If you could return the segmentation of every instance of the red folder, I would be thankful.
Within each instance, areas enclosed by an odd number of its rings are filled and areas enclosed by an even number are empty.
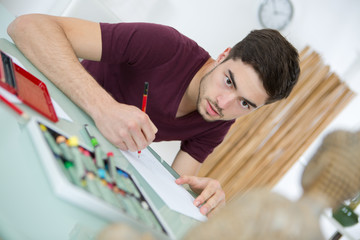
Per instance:
[[[44,83],[33,75],[18,65],[12,62],[11,58],[1,51],[0,50],[1,55],[0,70],[0,86],[4,88],[10,92],[18,96],[24,103],[52,121],[57,123],[58,119],[45,83]]]

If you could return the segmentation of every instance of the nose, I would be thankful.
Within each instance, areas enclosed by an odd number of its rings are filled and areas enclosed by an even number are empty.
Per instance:
[[[217,97],[217,103],[220,108],[225,109],[231,106],[237,98],[238,97],[234,94],[230,93],[231,94],[224,94]]]

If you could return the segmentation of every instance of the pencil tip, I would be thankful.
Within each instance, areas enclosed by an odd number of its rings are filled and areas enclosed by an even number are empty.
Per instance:
[[[24,113],[22,113],[21,116],[23,118],[26,120],[29,120],[30,118],[28,114]]]

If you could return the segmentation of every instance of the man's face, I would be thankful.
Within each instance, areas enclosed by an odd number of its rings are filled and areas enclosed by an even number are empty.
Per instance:
[[[234,119],[249,113],[265,104],[268,96],[258,75],[252,67],[251,65],[246,64],[240,60],[234,60],[230,59],[217,65],[213,70],[208,73],[201,79],[197,104],[197,108],[199,112],[206,121],[227,120]]]

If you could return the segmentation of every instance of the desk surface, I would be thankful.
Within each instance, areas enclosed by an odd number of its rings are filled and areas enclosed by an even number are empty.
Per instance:
[[[39,154],[33,146],[32,139],[24,124],[19,123],[19,116],[3,104],[0,104],[0,130],[1,134],[0,145],[0,191],[1,195],[0,214],[0,238],[9,239],[91,239],[110,222],[59,198],[54,194],[39,158]],[[84,122],[94,127],[93,121],[37,70],[17,49],[14,45],[5,39],[0,39],[0,49],[16,58],[24,65],[26,69],[46,84],[51,96],[66,112],[74,122],[70,122],[62,119],[56,123],[49,122],[27,106],[20,104],[18,105],[31,116],[36,116],[70,134],[79,136],[83,142],[87,141],[83,126]],[[133,175],[142,187],[172,231],[176,238],[181,238],[191,226],[198,222],[195,220],[171,210],[149,186],[146,182],[129,163],[120,167]],[[96,137],[106,151],[116,151],[117,149],[111,144],[94,128]],[[161,163],[171,171],[165,161]],[[0,16],[4,11],[0,5]],[[6,23],[12,20],[8,17]],[[137,226],[141,232],[147,228],[141,229]]]

